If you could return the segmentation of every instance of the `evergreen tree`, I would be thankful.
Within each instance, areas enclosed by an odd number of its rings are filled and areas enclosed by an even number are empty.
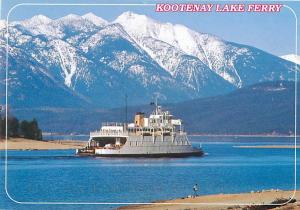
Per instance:
[[[27,120],[23,120],[20,125],[20,133],[22,137],[26,138],[30,138],[30,126],[28,121]]]
[[[18,137],[19,135],[19,123],[18,119],[14,117],[10,117],[9,119],[8,117],[8,136],[13,137]]]
[[[35,119],[33,119],[30,123],[30,135],[31,139],[40,140],[42,140],[42,135],[41,131],[38,126],[37,120]]]
[[[39,129],[37,120],[35,118],[31,121],[24,120],[20,122],[17,118],[13,117],[9,117],[7,120],[8,129],[7,130],[8,137],[20,137],[37,140],[42,140],[42,133],[41,129]],[[6,118],[2,116],[0,116],[0,138],[4,138],[6,134]]]
[[[5,117],[1,116],[0,121],[0,134],[1,138],[4,138],[5,137],[6,127]]]

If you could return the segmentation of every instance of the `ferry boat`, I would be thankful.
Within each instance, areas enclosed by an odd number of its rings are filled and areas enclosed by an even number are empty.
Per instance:
[[[134,119],[134,123],[103,123],[101,129],[90,133],[90,137],[87,145],[85,148],[76,150],[76,155],[87,155],[107,157],[175,157],[198,156],[202,156],[203,154],[201,147],[196,148],[192,146],[187,137],[187,133],[183,131],[182,120],[178,119],[173,119],[173,115],[168,111],[164,111],[156,102],[154,110],[150,116],[145,118],[145,114],[141,112],[136,113]]]

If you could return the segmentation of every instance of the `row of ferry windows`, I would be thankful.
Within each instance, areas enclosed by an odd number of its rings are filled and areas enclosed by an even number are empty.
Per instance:
[[[139,142],[140,141],[137,141],[133,142],[129,142],[130,147],[131,146],[135,146],[144,145],[144,142],[143,141]],[[189,145],[187,141],[178,141],[176,142],[177,144],[175,145]]]
[[[160,128],[154,129],[140,128],[128,128],[128,131],[131,132],[140,131],[149,132],[153,132],[153,130],[156,131],[161,131],[161,129]],[[164,129],[164,131],[172,131],[172,129]]]
[[[158,122],[163,123],[163,119],[157,120],[159,119],[150,119],[150,123],[160,123]],[[166,121],[169,123],[172,121],[168,120]],[[166,119],[165,118],[165,120],[166,120]]]

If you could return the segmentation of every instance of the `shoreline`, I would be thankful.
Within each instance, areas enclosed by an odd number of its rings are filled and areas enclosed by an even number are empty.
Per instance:
[[[284,134],[280,135],[264,134],[202,134],[192,133],[187,136],[193,136],[210,137],[254,137],[271,138],[277,138],[275,137],[281,138],[279,137],[287,138],[291,138],[300,137],[300,135],[294,136],[296,135],[290,135]]]
[[[300,147],[300,145],[295,145],[297,146],[293,145],[246,145],[242,146],[232,146],[233,148],[250,149],[296,149],[294,148],[299,149]]]
[[[20,138],[11,138],[7,140],[7,149],[10,150],[50,150],[71,149],[78,149],[82,148],[86,145],[86,141],[66,140],[35,140]],[[6,148],[6,140],[1,138],[0,143],[0,150],[5,150]]]
[[[87,143],[87,141],[77,140],[35,140],[20,138],[12,138],[8,139],[8,150],[53,150],[58,149],[56,150],[63,149],[79,149],[85,147]],[[249,149],[295,149],[295,145],[233,145],[232,147],[234,148]],[[1,138],[0,143],[0,150],[5,150],[5,144],[6,140]],[[299,149],[300,145],[297,145],[296,148]]]
[[[282,134],[258,134],[260,133],[254,134],[212,134],[206,133],[208,134],[202,133],[191,133],[187,136],[195,136],[212,137],[271,137],[269,138],[280,137],[289,138],[300,137],[300,135],[296,135]],[[89,136],[89,133],[85,134],[76,134],[72,133],[68,134],[62,133],[53,133],[45,132],[44,131],[43,136],[53,136],[51,135],[60,136]]]
[[[156,201],[151,204],[145,204],[121,206],[117,210],[179,210],[218,210],[229,209],[242,210],[243,208],[257,205],[266,205],[271,203],[279,199],[288,199],[292,197],[294,191],[270,190],[254,192],[247,193],[231,194],[224,194],[204,195],[198,196],[194,198],[190,197],[180,198],[169,200]],[[286,205],[276,205],[272,208],[281,209],[300,209],[300,191],[296,191],[295,197],[296,201],[295,203],[290,203]]]

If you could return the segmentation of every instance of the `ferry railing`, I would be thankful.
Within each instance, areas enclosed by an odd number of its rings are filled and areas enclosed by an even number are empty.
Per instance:
[[[152,128],[148,130],[144,130],[140,128],[131,128],[131,129],[123,131],[124,130],[101,130],[90,132],[90,136],[92,137],[99,136],[125,136],[134,135],[138,134],[138,133],[143,135],[148,133],[154,136],[159,135],[163,136],[164,135],[167,133],[169,133],[173,136],[174,135],[178,132],[181,135],[186,135],[187,133],[183,131],[176,131],[172,129],[168,130],[156,128]]]
[[[95,132],[90,132],[90,136],[92,137],[99,136],[128,136],[128,132],[118,131],[93,131]]]
[[[111,122],[104,122],[100,125],[105,126],[125,126],[126,124],[125,123]]]

